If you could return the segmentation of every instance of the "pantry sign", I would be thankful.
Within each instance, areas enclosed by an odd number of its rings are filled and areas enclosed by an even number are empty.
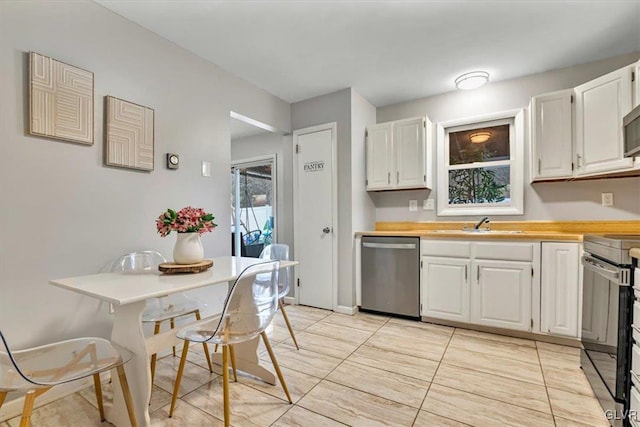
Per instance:
[[[323,161],[314,161],[310,162],[305,162],[303,166],[303,170],[306,172],[319,172],[323,171],[325,166],[325,162]]]

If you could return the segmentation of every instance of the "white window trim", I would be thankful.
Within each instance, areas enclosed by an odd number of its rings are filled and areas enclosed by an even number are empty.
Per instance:
[[[437,202],[438,216],[506,215],[521,215],[525,212],[523,208],[524,190],[524,109],[518,109],[477,116],[437,123],[437,161],[438,165]],[[513,138],[511,142],[510,177],[511,203],[506,206],[497,206],[489,204],[477,205],[449,205],[448,172],[448,142],[447,129],[464,126],[475,127],[484,123],[502,119],[513,119]]]

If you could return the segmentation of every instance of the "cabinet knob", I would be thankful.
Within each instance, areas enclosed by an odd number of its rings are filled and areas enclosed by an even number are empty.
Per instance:
[[[326,227],[322,229],[323,233],[328,234],[331,232],[331,228],[330,227]]]

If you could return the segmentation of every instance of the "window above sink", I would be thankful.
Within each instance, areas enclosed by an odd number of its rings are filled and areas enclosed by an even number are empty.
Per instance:
[[[446,216],[467,215],[516,215],[523,214],[523,196],[524,110],[513,110],[473,118],[444,122],[437,124],[438,193],[438,215]]]

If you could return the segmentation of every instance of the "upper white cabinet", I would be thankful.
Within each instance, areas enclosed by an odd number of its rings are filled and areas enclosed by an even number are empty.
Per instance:
[[[391,123],[385,123],[374,126],[368,130],[367,141],[367,151],[366,155],[367,163],[367,190],[380,190],[389,188],[391,184],[391,174],[394,167],[392,136],[393,127]]]
[[[569,89],[533,97],[530,105],[531,119],[531,135],[536,144],[532,144],[531,168],[533,180],[568,178],[572,177],[573,173],[572,100],[573,90]]]
[[[371,191],[427,188],[431,186],[430,172],[427,166],[431,164],[432,139],[433,137],[432,124],[426,117],[419,117],[374,125],[367,130],[367,142],[366,146],[367,164],[367,190]]]
[[[623,157],[623,141],[622,122],[623,118],[632,108],[632,73],[635,66],[627,66],[579,86],[574,89],[575,95],[576,151],[577,175],[587,175],[595,173],[629,168],[633,167],[632,159]]]
[[[580,290],[579,282],[580,260],[580,245],[576,243],[543,242],[541,252],[541,332],[572,337],[578,337],[579,328]]]
[[[634,92],[633,106],[634,108],[639,105],[640,105],[640,61],[634,64],[633,82]]]
[[[640,64],[634,64],[622,68],[572,89],[554,92],[533,97],[530,104],[531,126],[531,181],[538,181],[598,176],[630,171],[640,167],[640,162],[633,163],[632,159],[623,157],[623,142],[622,119],[632,108],[632,99],[640,99],[640,86],[631,80],[634,72]]]

